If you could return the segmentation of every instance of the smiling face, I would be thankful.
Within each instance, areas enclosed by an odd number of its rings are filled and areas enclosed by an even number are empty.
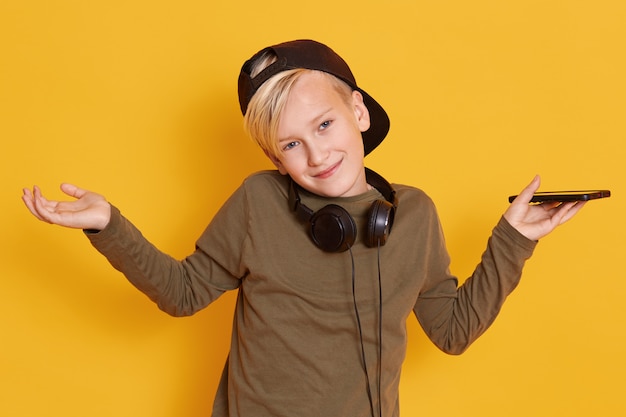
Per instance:
[[[369,115],[361,94],[357,91],[340,92],[335,82],[331,80],[329,75],[314,71],[309,71],[299,77],[293,86],[279,120],[277,138],[281,153],[270,157],[282,175],[288,175],[303,188],[318,195],[329,197],[346,197],[361,194],[368,190],[364,169],[364,148],[361,133],[370,127]]]

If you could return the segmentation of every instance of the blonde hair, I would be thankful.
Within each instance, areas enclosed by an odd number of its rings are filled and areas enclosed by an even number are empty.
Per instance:
[[[290,93],[297,80],[304,74],[315,70],[299,68],[280,72],[270,78],[261,85],[250,100],[244,119],[244,130],[261,148],[269,156],[277,158],[281,155],[282,151],[279,146],[277,135],[280,118]],[[333,75],[316,70],[330,80],[333,86],[348,104],[350,101],[352,90],[350,86]],[[264,69],[276,61],[276,57],[271,53],[266,53],[257,60],[251,71],[251,77],[255,77]]]

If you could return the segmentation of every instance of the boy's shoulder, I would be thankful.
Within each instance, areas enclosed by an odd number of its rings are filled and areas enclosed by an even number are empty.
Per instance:
[[[286,194],[288,189],[289,179],[287,176],[281,174],[276,170],[263,170],[261,171],[255,172],[247,176],[244,180],[242,186],[246,191],[247,193],[262,194],[268,195],[277,191],[281,194]]]
[[[282,175],[276,170],[264,170],[250,174],[245,178],[231,195],[225,205],[230,211],[237,207],[241,208],[245,207],[252,208],[256,210],[276,210],[276,205],[287,200],[288,190],[288,178]],[[286,208],[287,204],[282,203]]]
[[[426,192],[421,189],[414,186],[403,184],[392,183],[392,188],[395,190],[398,203],[398,206],[402,205],[417,206],[421,208],[427,208],[435,210],[435,206],[434,202]]]
[[[279,173],[278,170],[270,170],[268,169],[255,172],[248,175],[243,181],[245,185],[270,184],[288,184],[288,177]]]
[[[411,195],[412,197],[424,199],[430,199],[426,192],[420,188],[416,187],[416,186],[398,183],[391,183],[392,187],[397,193]]]

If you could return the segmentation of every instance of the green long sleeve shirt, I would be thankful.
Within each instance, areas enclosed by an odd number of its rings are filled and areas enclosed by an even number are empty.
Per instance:
[[[114,206],[110,224],[101,232],[87,235],[92,243],[128,280],[172,316],[190,315],[207,306],[227,290],[238,290],[229,357],[214,402],[213,417],[286,417],[341,416],[362,417],[378,415],[379,401],[383,416],[399,416],[398,391],[402,363],[406,352],[406,320],[413,313],[432,342],[446,353],[460,354],[493,323],[506,297],[518,284],[525,260],[530,257],[536,243],[525,238],[502,218],[495,227],[476,271],[459,288],[457,278],[449,273],[449,259],[435,207],[423,192],[410,186],[394,185],[398,201],[394,225],[386,244],[379,248],[368,248],[359,237],[350,251],[335,253],[322,252],[310,241],[305,225],[298,220],[288,205],[288,179],[273,170],[250,175],[226,202],[198,240],[195,252],[178,261],[156,249]],[[345,198],[323,198],[303,191],[302,202],[315,211],[329,203],[339,204],[352,215],[360,232],[366,225],[368,209],[373,201],[383,197],[374,189],[364,194]]]

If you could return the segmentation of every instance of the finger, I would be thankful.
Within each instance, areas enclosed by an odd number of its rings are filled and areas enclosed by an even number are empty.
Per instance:
[[[573,203],[568,207],[566,207],[559,220],[559,225],[564,223],[571,219],[573,217],[583,208],[586,203],[585,201],[581,201]]]
[[[51,202],[44,197],[39,187],[35,186],[33,188],[33,201],[35,206],[38,210],[39,211],[39,208],[47,209],[51,204]]]
[[[25,188],[23,191],[22,200],[28,209],[31,213],[33,215],[38,219],[42,221],[44,221],[44,220],[40,215],[36,209],[34,203],[34,199],[33,194],[30,189]]]
[[[554,202],[547,201],[549,202],[542,202],[535,205],[549,213],[553,212],[561,208],[562,203],[557,201],[552,201]]]
[[[29,206],[30,202],[31,204],[33,199],[33,194],[31,190],[28,188],[23,188],[23,192],[22,199],[27,206]]]
[[[33,205],[36,211],[42,220],[50,223],[54,223],[53,218],[58,202],[54,201],[48,200],[43,196],[39,187],[35,186],[33,190],[34,191],[33,198]]]
[[[569,202],[562,204],[548,212],[548,220],[550,224],[550,230],[552,230],[565,222],[575,214],[580,208],[576,210],[572,209],[576,206],[576,202]]]
[[[61,183],[61,190],[66,194],[75,198],[79,199],[89,192],[88,191],[80,188],[72,184],[67,183],[63,183],[62,185]]]
[[[525,204],[529,204],[531,199],[533,195],[538,189],[540,185],[541,181],[540,176],[536,175],[530,183],[521,191],[516,200],[521,202]]]

